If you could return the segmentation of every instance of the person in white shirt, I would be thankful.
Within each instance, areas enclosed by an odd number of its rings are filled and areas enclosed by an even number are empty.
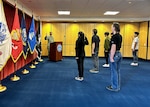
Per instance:
[[[134,35],[134,39],[133,40],[131,50],[132,48],[133,61],[131,64],[133,66],[138,66],[138,55],[139,43],[139,39],[138,34],[139,36],[139,32],[135,32]]]

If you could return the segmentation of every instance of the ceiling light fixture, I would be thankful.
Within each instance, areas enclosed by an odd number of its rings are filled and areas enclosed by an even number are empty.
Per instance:
[[[128,2],[130,4],[133,2]]]
[[[103,14],[106,15],[116,15],[121,12],[118,11],[107,11]]]
[[[70,15],[70,11],[58,11],[58,15]]]

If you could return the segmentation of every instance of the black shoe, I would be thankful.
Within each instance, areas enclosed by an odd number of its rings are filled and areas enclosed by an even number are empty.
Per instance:
[[[109,86],[107,86],[106,89],[110,91],[115,91],[116,92],[120,90],[121,89],[113,89],[111,85]]]

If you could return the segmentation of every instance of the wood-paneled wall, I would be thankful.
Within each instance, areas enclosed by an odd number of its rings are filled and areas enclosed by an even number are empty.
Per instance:
[[[148,37],[148,50],[147,59],[150,60],[150,23],[149,21],[149,25],[148,28],[149,26],[148,30],[149,28]]]
[[[148,22],[143,22],[141,23],[140,24],[140,28],[139,41],[139,56],[138,54],[139,58],[146,59],[147,57],[147,44],[148,30]]]
[[[75,42],[78,36],[78,32],[81,31],[83,31],[88,39],[89,43],[89,45],[87,46],[85,46],[86,56],[91,56],[91,38],[93,34],[92,35],[92,31],[95,27],[98,31],[98,34],[100,38],[100,49],[99,56],[102,57],[104,56],[104,42],[105,38],[104,33],[106,32],[110,32],[111,34],[111,27],[112,23],[51,23],[43,22],[42,25],[42,55],[45,56],[48,54],[47,51],[47,41],[44,40],[44,38],[50,31],[53,33],[54,41],[62,41],[63,43],[63,56],[75,56]],[[147,48],[145,45],[145,43],[147,43],[148,22],[143,22],[141,23],[120,23],[121,32],[120,32],[123,37],[123,41],[121,51],[123,55],[123,57],[132,57],[131,47],[133,38],[134,36],[134,32],[140,32],[140,40],[139,53],[139,57],[145,59],[146,57]]]

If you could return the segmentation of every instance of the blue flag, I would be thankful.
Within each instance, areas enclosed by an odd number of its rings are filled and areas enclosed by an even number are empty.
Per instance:
[[[33,54],[36,44],[36,38],[35,27],[34,18],[32,16],[32,21],[30,26],[28,38],[28,42],[31,54],[32,53]]]
[[[26,25],[24,16],[24,12],[22,17],[21,24],[21,32],[23,45],[23,55],[26,60],[27,57],[28,47],[27,38]]]

